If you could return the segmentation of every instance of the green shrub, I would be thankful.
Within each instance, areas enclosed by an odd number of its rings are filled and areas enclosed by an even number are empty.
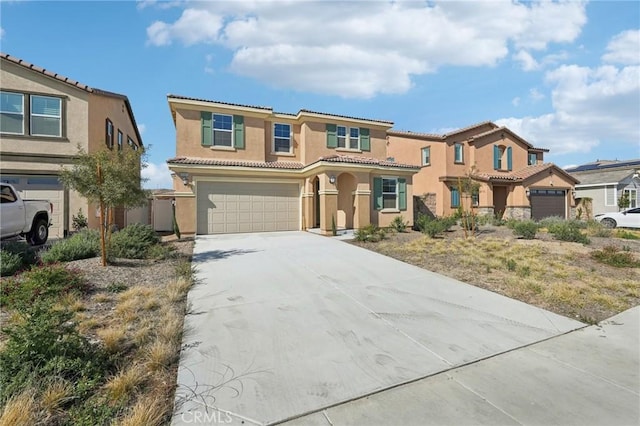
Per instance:
[[[566,219],[563,218],[559,216],[550,216],[552,217],[547,217],[543,219],[538,222],[540,226],[547,229],[549,233],[552,233],[552,229],[557,225],[562,224],[566,222]]]
[[[21,256],[19,255],[3,249],[4,250],[0,250],[0,276],[9,276],[14,274],[22,267],[23,263]]]
[[[553,234],[554,238],[558,240],[570,242],[578,242],[584,244],[589,244],[590,242],[589,238],[581,232],[580,225],[577,221],[562,221],[564,222],[555,223],[546,229],[552,234]]]
[[[84,399],[90,390],[101,384],[111,366],[103,352],[93,346],[78,332],[71,312],[55,309],[49,300],[36,300],[32,303],[24,306],[18,310],[19,319],[2,330],[7,337],[6,343],[0,354],[0,404],[5,403],[10,397],[18,394],[31,385],[37,386],[50,378],[61,378],[75,385],[73,399]]]
[[[142,259],[147,257],[147,252],[149,248],[159,243],[160,239],[151,226],[139,224],[133,224],[126,227],[120,231],[115,233],[111,237],[111,243],[109,249],[109,255],[113,257],[135,259]]]
[[[359,229],[354,232],[354,236],[357,241],[370,242],[378,242],[386,237],[386,233],[384,229],[377,226],[378,225],[371,224]]]
[[[85,229],[88,227],[88,222],[87,218],[83,215],[82,209],[79,209],[77,215],[73,215],[72,218],[72,228],[78,231]]]
[[[408,223],[404,221],[403,217],[401,216],[396,216],[392,221],[390,225],[390,228],[397,232],[406,232],[406,228],[408,227]]]
[[[66,268],[60,264],[49,264],[51,265],[33,266],[31,269],[11,278],[5,279],[0,290],[0,303],[2,306],[17,307],[27,304],[27,305],[38,299],[45,299],[76,291],[84,291],[87,285],[78,272]]]
[[[586,222],[587,224],[587,231],[588,235],[596,237],[601,237],[608,238],[612,236],[613,232],[610,228],[605,227],[604,225],[597,221],[594,220],[590,220]]]
[[[517,264],[515,260],[511,259],[507,259],[506,262],[506,264],[507,270],[512,272],[516,270],[517,266]]]
[[[419,230],[430,237],[433,238],[443,232],[447,231],[456,222],[456,218],[453,216],[441,218],[431,218],[425,215],[421,215],[416,222],[416,224]]]
[[[172,252],[172,248],[163,244],[159,243],[149,247],[146,253],[146,257],[149,259],[165,259],[171,256]]]
[[[514,235],[522,237],[523,239],[527,239],[529,240],[534,239],[536,234],[538,230],[538,224],[531,220],[525,220],[521,221],[517,221],[513,226],[513,231]]]
[[[591,257],[600,262],[615,267],[640,267],[640,261],[635,259],[630,251],[620,251],[616,246],[606,246],[600,250],[596,250],[591,253]]]
[[[41,253],[40,257],[43,263],[65,262],[95,257],[100,254],[100,237],[98,231],[85,229],[75,234],[68,238],[56,242],[47,250]]]
[[[627,231],[623,230],[617,230],[615,236],[615,237],[619,238],[632,240],[636,240],[640,239],[640,236],[632,232]]]

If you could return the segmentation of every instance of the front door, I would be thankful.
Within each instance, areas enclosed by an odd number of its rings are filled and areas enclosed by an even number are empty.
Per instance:
[[[320,183],[318,178],[315,179],[314,190],[314,227],[319,229],[320,225],[320,193],[319,195],[320,187]]]
[[[493,186],[493,195],[494,213],[497,218],[502,218],[506,208],[507,198],[507,186]]]

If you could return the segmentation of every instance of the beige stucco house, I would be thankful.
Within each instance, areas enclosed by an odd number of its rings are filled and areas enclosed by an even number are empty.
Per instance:
[[[387,160],[387,132],[392,126],[392,122],[301,110],[296,114],[274,112],[270,107],[242,105],[170,95],[168,101],[176,131],[176,157],[167,161],[173,173],[177,221],[183,234],[205,234],[262,231],[319,229],[324,234],[331,234],[333,222],[337,228],[360,228],[370,223],[387,227],[396,216],[402,216],[407,223],[413,222],[413,176],[420,167]]]
[[[2,53],[0,59],[0,180],[13,184],[25,198],[50,200],[54,206],[50,237],[61,237],[71,230],[71,219],[80,209],[88,219],[90,227],[97,227],[99,223],[94,207],[76,193],[64,189],[58,178],[61,167],[71,165],[80,146],[85,152],[91,153],[101,150],[121,151],[143,149],[143,145],[128,98],[122,95],[93,88],[15,57]],[[125,211],[117,208],[114,221],[121,227],[126,225]]]
[[[573,189],[578,180],[552,163],[544,163],[543,155],[548,150],[535,147],[507,128],[498,126],[491,122],[485,122],[441,135],[388,130],[388,155],[397,162],[418,165],[421,169],[413,178],[413,191],[416,196],[416,211],[441,217],[452,213],[464,202],[466,206],[472,206],[481,214],[489,214],[507,218],[528,218],[539,219],[549,216],[571,217],[575,204]],[[459,189],[459,177],[471,176],[480,186],[477,194],[465,196]]]

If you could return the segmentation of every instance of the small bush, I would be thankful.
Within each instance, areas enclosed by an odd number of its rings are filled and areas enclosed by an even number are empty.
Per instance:
[[[9,276],[14,274],[21,268],[23,264],[21,256],[19,255],[3,249],[4,250],[0,250],[0,276]]]
[[[507,270],[512,272],[516,270],[517,266],[517,264],[515,260],[511,259],[507,259],[506,262],[506,264]]]
[[[132,224],[117,232],[112,235],[109,251],[110,256],[121,258],[138,259],[146,258],[149,248],[159,243],[160,239],[151,226],[139,224]]]
[[[100,254],[100,237],[98,231],[85,229],[77,233],[66,239],[58,241],[40,255],[41,260],[45,263],[64,262],[95,257]]]
[[[528,220],[524,220],[522,221],[517,221],[513,226],[513,231],[514,235],[522,237],[523,239],[527,239],[529,240],[534,239],[536,234],[538,230],[538,225],[534,221]]]
[[[594,251],[591,254],[592,258],[602,263],[616,267],[632,267],[630,268],[640,267],[640,261],[635,259],[630,251],[620,251],[616,246],[605,246],[603,249]]]
[[[613,231],[605,226],[599,222],[594,220],[587,221],[587,231],[588,235],[596,237],[602,237],[607,238],[612,237]]]
[[[354,236],[357,241],[370,242],[377,242],[385,238],[386,234],[385,230],[373,224],[368,225],[359,229],[354,232]]]
[[[397,232],[406,232],[407,226],[408,228],[408,223],[404,221],[403,217],[401,216],[396,216],[392,221],[390,225],[390,228]]]
[[[550,233],[553,234],[554,238],[561,241],[574,242],[578,242],[584,244],[589,244],[590,242],[589,238],[584,234],[581,231],[579,223],[576,221],[564,221],[559,223],[555,223],[551,226],[547,228]]]
[[[0,290],[0,304],[4,306],[18,306],[27,305],[38,299],[43,299],[58,296],[76,291],[81,291],[85,290],[86,283],[77,272],[67,269],[62,264],[50,264],[52,265],[35,266],[19,275],[5,280]]]
[[[557,225],[565,223],[566,221],[565,219],[559,216],[550,216],[552,217],[547,217],[539,221],[539,225],[542,227],[547,229],[549,233],[552,233],[552,228],[553,228]]]
[[[615,236],[615,237],[623,239],[634,240],[639,240],[640,238],[638,234],[624,230],[617,230]]]
[[[88,222],[87,218],[83,215],[82,209],[79,209],[78,214],[72,216],[72,228],[78,231],[85,229],[88,227]]]
[[[442,218],[431,218],[425,215],[421,215],[416,222],[416,224],[419,230],[430,237],[433,238],[441,233],[446,231],[455,224],[456,220],[455,216],[446,217]]]

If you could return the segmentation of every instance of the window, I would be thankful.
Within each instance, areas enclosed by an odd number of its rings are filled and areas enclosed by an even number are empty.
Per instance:
[[[57,177],[30,177],[28,178],[27,179],[27,184],[30,185],[59,185],[60,181]]]
[[[12,203],[17,201],[17,197],[10,187],[8,186],[2,185],[0,197],[0,201],[2,204],[7,203]]]
[[[213,145],[216,146],[232,147],[233,118],[231,115],[213,114]]]
[[[463,151],[463,145],[457,142],[454,146],[455,155],[454,162],[457,163],[462,163],[464,162]]]
[[[430,165],[430,147],[426,147],[422,148],[422,165],[425,166]]]
[[[24,102],[24,96],[21,94],[9,92],[0,92],[0,133],[17,134],[24,134],[24,114],[23,110]]]
[[[337,126],[337,147],[340,148],[346,148],[346,138],[347,128],[344,126]]]
[[[397,209],[397,178],[382,178],[382,195],[383,201],[382,205],[383,209]]]
[[[473,192],[471,195],[472,206],[476,208],[479,204],[479,192]]]
[[[273,129],[274,137],[274,152],[279,153],[279,152],[290,153],[292,144],[291,143],[291,126],[287,124],[274,123]]]
[[[627,195],[629,200],[629,208],[634,208],[638,207],[637,190],[638,189],[624,189],[623,193]]]
[[[123,134],[119,129],[117,133],[118,134],[117,141],[118,147],[118,151],[122,151],[123,147]]]
[[[528,156],[528,165],[536,165],[537,163],[537,155],[534,153],[529,153]]]
[[[105,130],[105,140],[106,146],[110,149],[114,148],[113,147],[114,141],[113,123],[108,119],[106,119]]]
[[[494,170],[505,170],[512,171],[512,148],[501,145],[494,145]]]
[[[357,150],[359,147],[360,135],[359,128],[350,128],[349,130],[350,134],[349,143],[349,148]]]
[[[30,120],[31,128],[31,135],[39,136],[62,137],[62,121],[61,110],[62,100],[59,98],[31,95],[31,116]]]
[[[606,186],[605,187],[605,206],[617,206],[617,194],[616,187],[613,185],[608,185]]]
[[[451,206],[452,208],[456,208],[460,207],[460,195],[459,191],[457,187],[452,187],[450,188],[451,196]]]
[[[337,147],[340,148],[351,149],[356,150],[360,149],[360,129],[356,127],[351,128],[344,126],[337,126]]]

